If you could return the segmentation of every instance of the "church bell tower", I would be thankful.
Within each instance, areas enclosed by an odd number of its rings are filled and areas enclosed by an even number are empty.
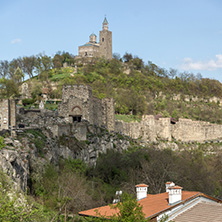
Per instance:
[[[99,48],[100,52],[100,56],[102,57],[105,57],[107,59],[112,59],[112,32],[108,30],[108,22],[105,16],[103,23],[102,22],[103,26],[103,30],[101,32],[100,30],[99,38],[100,50]]]

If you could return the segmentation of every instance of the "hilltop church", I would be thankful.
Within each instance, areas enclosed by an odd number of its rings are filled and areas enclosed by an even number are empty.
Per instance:
[[[103,30],[99,32],[99,42],[97,42],[97,37],[93,32],[89,37],[89,42],[81,46],[79,46],[79,57],[83,58],[84,57],[88,58],[93,57],[104,57],[107,59],[112,59],[112,32],[108,30],[108,22],[105,16],[103,23]]]

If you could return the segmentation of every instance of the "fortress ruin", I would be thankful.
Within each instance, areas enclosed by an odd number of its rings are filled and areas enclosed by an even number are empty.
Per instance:
[[[15,100],[7,99],[0,99],[0,131],[3,130],[15,129],[16,127],[16,104]]]
[[[222,141],[222,125],[214,124],[201,121],[193,121],[189,119],[180,119],[176,122],[172,122],[171,118],[158,118],[158,119],[151,115],[144,115],[141,122],[126,122],[115,120],[115,115],[114,100],[111,98],[105,98],[101,100],[92,95],[92,87],[85,85],[67,85],[62,87],[62,101],[58,107],[58,112],[41,109],[42,110],[24,110],[24,108],[20,108],[19,119],[23,119],[24,121],[18,123],[18,126],[40,128],[44,127],[50,129],[53,134],[53,136],[58,137],[64,134],[67,135],[72,135],[81,140],[86,140],[87,136],[87,128],[89,124],[105,128],[109,131],[113,131],[130,137],[134,139],[141,139],[144,143],[157,141],[161,140],[168,141],[194,142],[215,141]],[[16,104],[15,100],[3,99],[0,102],[0,130],[8,130],[16,128]]]
[[[62,93],[62,101],[58,108],[58,115],[62,117],[66,118],[67,122],[71,123],[75,122],[79,122],[83,120],[87,120],[91,124],[102,126],[106,128],[110,131],[114,131],[114,102],[112,98],[106,98],[101,100],[92,96],[92,87],[85,85],[69,85],[63,86]]]

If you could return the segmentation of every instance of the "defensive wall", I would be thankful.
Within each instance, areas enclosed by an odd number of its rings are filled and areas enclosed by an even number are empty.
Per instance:
[[[7,130],[11,128],[15,128],[16,126],[16,104],[15,100],[7,99],[0,99],[0,130]]]
[[[114,102],[112,98],[106,98],[101,100],[92,96],[92,90],[90,86],[84,85],[67,85],[63,86],[62,93],[62,101],[60,105],[59,103],[58,110],[58,115],[65,118],[68,122],[72,123],[76,121],[79,122],[82,120],[87,120],[90,124],[94,124],[100,126],[106,127],[109,131],[113,131],[115,123],[114,118]]]
[[[222,138],[222,125],[212,124],[207,122],[199,121],[193,121],[189,119],[181,119],[177,122],[172,122],[170,118],[161,118],[157,119],[151,115],[145,115],[140,122],[134,122],[128,123],[121,121],[115,121],[115,131],[123,134],[129,136],[134,139],[141,139],[145,142],[150,141],[164,140],[169,141],[175,140],[177,141],[188,142],[192,141],[201,142],[213,140],[218,140]]]
[[[20,115],[18,119],[21,119],[18,124],[19,128],[22,127],[39,128],[44,127],[50,129],[54,137],[66,134],[71,134],[80,140],[86,140],[86,135],[88,124],[95,125],[129,136],[134,139],[141,139],[145,142],[156,141],[161,140],[170,141],[174,140],[178,141],[187,142],[193,141],[200,142],[216,140],[222,140],[222,125],[219,125],[201,121],[193,121],[189,119],[180,119],[177,122],[173,121],[169,118],[157,118],[151,115],[143,115],[141,122],[134,122],[128,123],[121,121],[115,120],[114,115],[114,102],[112,98],[106,98],[101,100],[92,96],[92,90],[90,86],[84,85],[68,85],[63,87],[62,92],[62,101],[58,107],[58,112],[54,112],[45,110],[28,110],[20,109]],[[3,99],[0,102],[0,130],[14,128],[16,128],[16,104],[15,100]]]

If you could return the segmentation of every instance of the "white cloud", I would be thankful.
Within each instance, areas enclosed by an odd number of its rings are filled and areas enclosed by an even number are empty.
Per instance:
[[[17,39],[13,39],[11,42],[11,44],[21,43],[22,40],[18,38]]]
[[[208,61],[194,61],[190,58],[186,58],[183,60],[183,64],[181,66],[182,69],[185,70],[215,70],[219,68],[222,68],[222,54],[218,54],[215,59],[212,59]]]

